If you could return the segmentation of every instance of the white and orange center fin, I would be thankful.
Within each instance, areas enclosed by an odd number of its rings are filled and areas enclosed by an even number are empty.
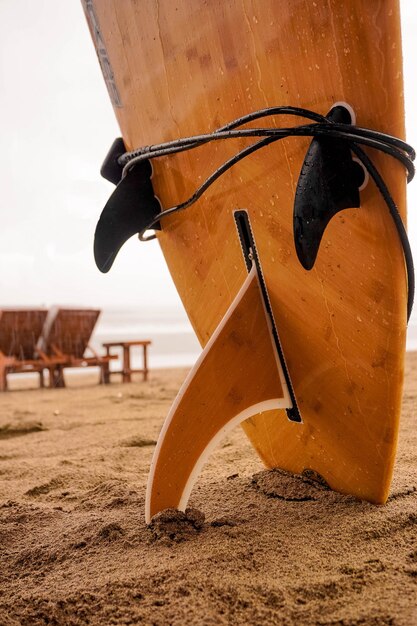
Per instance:
[[[155,514],[166,508],[185,510],[192,488],[204,463],[214,448],[233,427],[250,417],[264,411],[280,408],[292,408],[291,400],[272,334],[271,324],[263,300],[257,270],[254,263],[252,268],[231,306],[217,328],[182,386],[165,421],[158,440],[151,466],[146,495],[146,522],[148,523]]]

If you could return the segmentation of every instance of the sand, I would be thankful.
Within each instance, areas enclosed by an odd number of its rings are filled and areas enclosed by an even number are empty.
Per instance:
[[[186,370],[152,371],[150,381],[97,386],[95,373],[70,378],[70,387],[63,390],[13,390],[0,396],[0,625],[154,624],[160,626],[243,624],[255,625],[410,626],[417,623],[417,445],[415,413],[417,390],[417,354],[409,354],[398,455],[390,498],[386,506],[376,506],[332,492],[312,476],[294,477],[282,472],[266,472],[239,427],[214,454],[193,491],[190,503],[191,511],[179,517],[169,511],[147,528],[144,521],[144,498],[148,469],[158,432]],[[32,383],[16,377],[11,386],[15,389]]]

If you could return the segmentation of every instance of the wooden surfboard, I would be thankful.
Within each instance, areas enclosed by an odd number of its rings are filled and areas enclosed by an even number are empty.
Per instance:
[[[292,421],[283,407],[254,413],[242,426],[266,466],[297,472],[316,470],[332,488],[379,504],[387,500],[395,456],[402,391],[406,325],[407,278],[401,244],[386,205],[372,180],[360,194],[360,207],[339,211],[327,225],[313,269],[304,270],[294,248],[293,211],[297,183],[311,137],[290,137],[257,151],[221,176],[192,207],[164,219],[157,237],[175,284],[201,345],[205,346],[232,307],[248,276],[234,219],[234,211],[244,209],[249,218],[274,319],[302,421]],[[233,120],[261,108],[284,105],[305,107],[325,116],[337,102],[346,102],[355,112],[357,125],[404,138],[403,90],[399,9],[398,0],[315,0],[239,0],[185,1],[84,0],[83,5],[127,150],[212,131]],[[194,150],[153,160],[153,187],[164,208],[188,199],[202,180],[251,141],[244,137],[228,141],[208,143]],[[384,153],[369,151],[405,219],[405,175],[403,166]],[[293,125],[292,119],[272,117],[268,123],[273,127]],[[261,356],[256,363],[260,378],[265,374]],[[244,385],[257,385],[253,378]]]

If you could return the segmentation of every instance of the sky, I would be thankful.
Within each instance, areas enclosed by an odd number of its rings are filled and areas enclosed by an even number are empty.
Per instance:
[[[99,306],[181,306],[157,242],[141,244],[134,237],[125,245],[109,274],[101,275],[94,264],[92,249],[93,235],[98,216],[114,187],[99,176],[99,167],[113,140],[119,132],[87,27],[80,0],[0,0],[0,190],[2,197],[0,239],[0,305],[38,305],[65,304]],[[401,0],[402,19],[407,140],[417,148],[417,97],[416,62],[417,0]],[[417,260],[417,179],[408,187],[409,237]]]

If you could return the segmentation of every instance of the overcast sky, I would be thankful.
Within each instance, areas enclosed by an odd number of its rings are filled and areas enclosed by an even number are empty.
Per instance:
[[[179,300],[157,243],[139,244],[135,237],[126,244],[109,274],[101,275],[96,268],[92,256],[93,233],[98,216],[114,186],[99,177],[99,166],[112,141],[119,133],[95,54],[79,0],[0,0],[0,104],[1,118],[0,185],[2,218],[0,232],[0,305],[59,303],[93,305],[179,305]],[[417,91],[416,70],[417,0],[402,0],[403,42],[406,100],[407,140],[417,147]],[[409,234],[417,260],[417,180],[409,186]]]

